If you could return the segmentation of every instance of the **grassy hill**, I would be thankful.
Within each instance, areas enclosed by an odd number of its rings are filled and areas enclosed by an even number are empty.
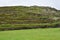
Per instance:
[[[54,8],[49,7],[37,6],[29,6],[31,7],[23,6],[12,6],[8,7],[0,7],[0,30],[6,30],[10,29],[8,30],[17,29],[22,29],[35,28],[41,28],[50,27],[48,28],[53,27],[60,27],[60,10],[58,10]]]

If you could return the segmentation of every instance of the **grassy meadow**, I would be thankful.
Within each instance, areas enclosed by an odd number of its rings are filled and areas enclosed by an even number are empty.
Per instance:
[[[39,28],[41,29],[33,29],[23,30],[19,30],[7,31],[0,31],[0,40],[60,40],[60,28],[43,28],[45,29]]]

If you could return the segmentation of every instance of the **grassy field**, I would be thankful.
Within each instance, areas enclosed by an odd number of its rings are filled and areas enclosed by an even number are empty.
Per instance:
[[[35,29],[23,30],[19,30],[7,31],[0,31],[0,40],[60,40],[60,28],[47,28],[43,29],[41,28],[39,29]]]

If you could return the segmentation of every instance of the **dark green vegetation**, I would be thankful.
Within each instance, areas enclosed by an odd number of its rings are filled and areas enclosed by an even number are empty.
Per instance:
[[[51,28],[60,27],[60,10],[56,10],[55,8],[47,7],[31,6],[30,7],[24,6],[14,6],[10,7],[0,7],[0,30],[7,30],[20,29],[24,29],[37,28],[48,28],[46,27]]]
[[[25,30],[21,30],[9,31],[1,31],[0,34],[0,40],[60,40],[60,28],[48,28],[44,29],[37,29]]]

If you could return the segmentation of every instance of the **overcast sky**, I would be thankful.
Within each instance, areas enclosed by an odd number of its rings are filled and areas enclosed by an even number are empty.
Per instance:
[[[9,6],[18,5],[22,5],[27,6],[34,5],[45,6],[49,6],[53,7],[57,9],[60,9],[60,0],[0,0],[0,6]]]

